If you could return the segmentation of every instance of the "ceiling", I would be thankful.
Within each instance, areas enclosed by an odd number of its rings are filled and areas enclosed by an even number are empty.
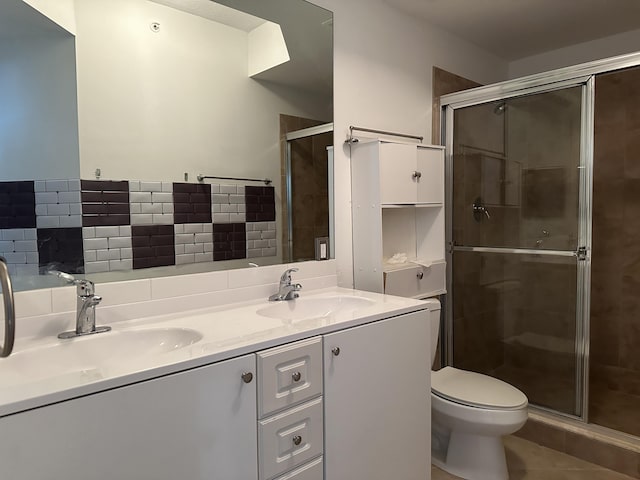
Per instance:
[[[383,0],[388,4],[411,15],[419,17],[489,51],[502,58],[511,61],[544,52],[640,28],[640,0]]]

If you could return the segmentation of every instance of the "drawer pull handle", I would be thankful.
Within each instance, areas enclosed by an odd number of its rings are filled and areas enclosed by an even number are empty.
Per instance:
[[[300,445],[302,441],[302,437],[298,435],[297,435],[293,437],[293,442],[296,446]]]
[[[244,382],[248,384],[249,382],[250,384],[253,379],[253,374],[250,372],[246,372],[242,373],[241,377]]]
[[[417,274],[417,278],[420,280],[422,280],[424,276],[424,272],[418,272]]]
[[[334,356],[339,356],[340,354],[340,348],[338,347],[333,347],[331,351]]]
[[[416,180],[419,180],[421,178],[422,174],[420,171],[414,171],[412,175],[412,178]]]
[[[292,378],[294,382],[298,382],[301,378],[301,373],[298,371],[292,374]]]

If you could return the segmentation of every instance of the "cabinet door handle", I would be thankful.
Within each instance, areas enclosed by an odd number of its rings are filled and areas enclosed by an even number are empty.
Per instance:
[[[298,371],[292,374],[292,378],[294,382],[298,382],[301,378],[301,373]]]
[[[419,280],[422,280],[424,276],[424,272],[418,272],[417,275],[416,275]]]
[[[340,348],[338,347],[333,347],[331,351],[334,356],[339,356],[340,354]]]
[[[416,180],[419,180],[421,178],[422,174],[420,171],[414,171],[412,175],[412,178]]]
[[[297,435],[293,437],[293,442],[296,446],[300,445],[302,441],[302,437],[298,435]]]
[[[252,382],[253,378],[253,374],[250,372],[243,372],[241,376],[242,380],[247,384]]]

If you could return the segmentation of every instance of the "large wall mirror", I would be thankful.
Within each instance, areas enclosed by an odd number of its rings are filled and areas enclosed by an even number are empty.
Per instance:
[[[3,0],[0,10],[0,192],[0,254],[7,260],[18,291],[61,284],[49,271],[60,270],[100,282],[310,260],[332,231],[329,215],[333,103],[333,13],[301,0]]]

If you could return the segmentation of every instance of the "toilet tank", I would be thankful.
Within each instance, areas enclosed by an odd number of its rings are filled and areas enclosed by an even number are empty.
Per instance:
[[[431,365],[434,362],[438,344],[439,335],[440,319],[440,315],[441,305],[438,299],[430,298],[425,300],[428,304],[429,312],[429,316],[431,339],[430,346],[431,352]]]

